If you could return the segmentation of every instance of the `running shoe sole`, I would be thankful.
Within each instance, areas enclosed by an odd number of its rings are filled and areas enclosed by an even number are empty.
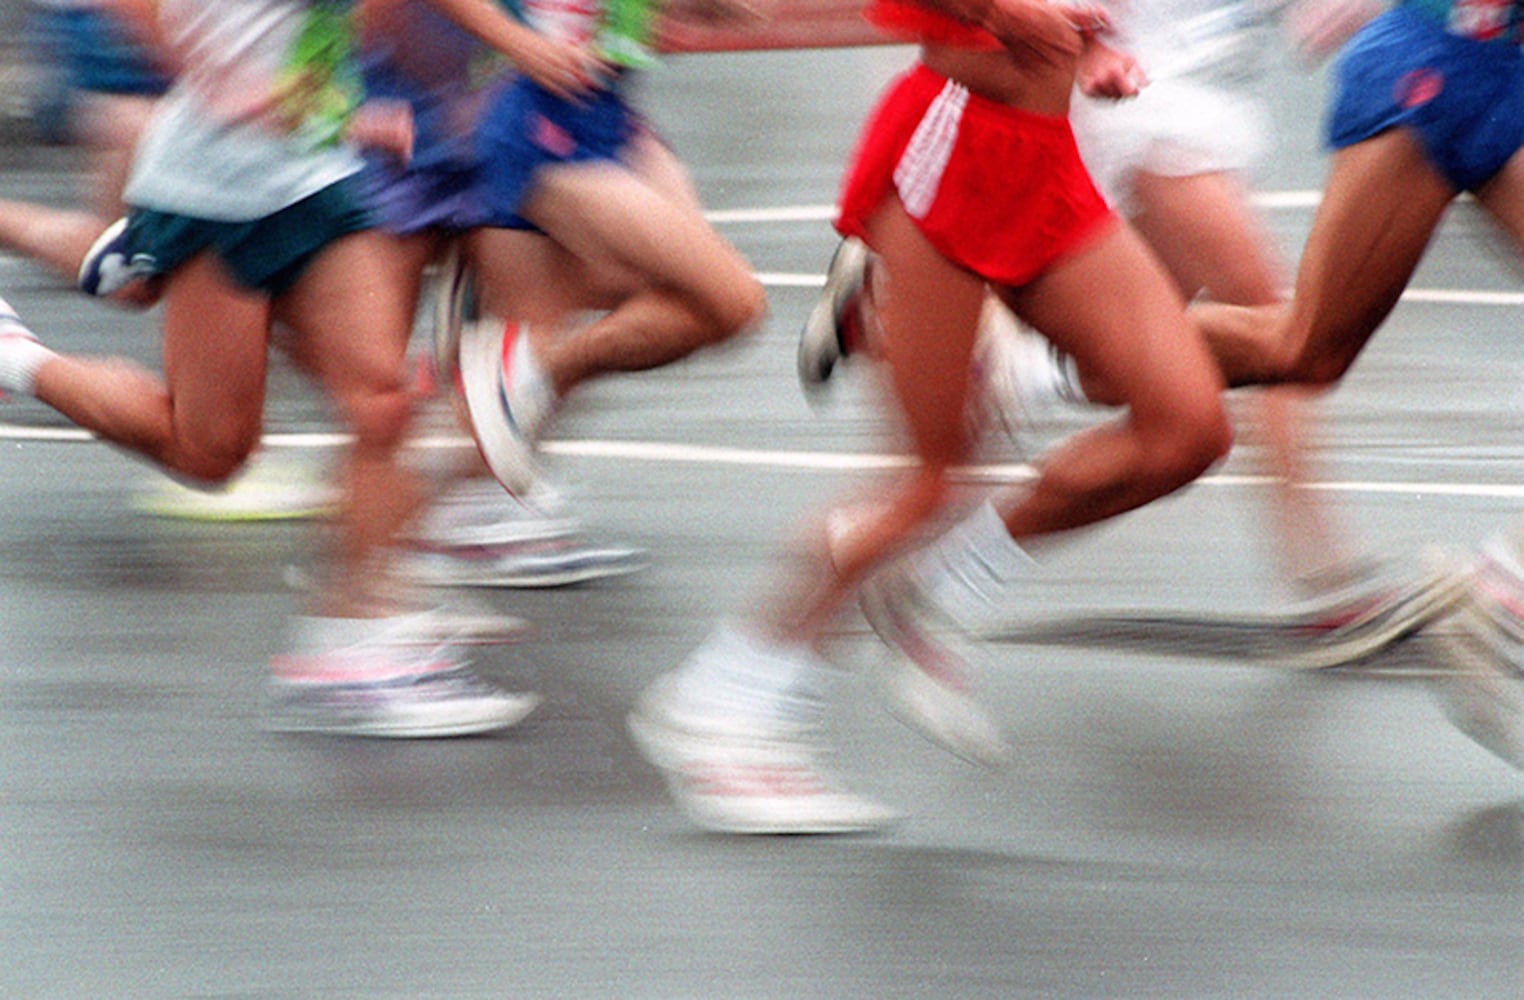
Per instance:
[[[840,315],[847,301],[861,290],[869,253],[865,245],[849,237],[839,244],[829,263],[823,288],[802,329],[797,351],[797,366],[800,383],[807,393],[815,393],[829,380],[836,365],[847,353],[842,337]]]
[[[1446,717],[1465,735],[1516,769],[1524,770],[1524,674],[1501,658],[1496,648],[1485,636],[1493,626],[1482,609],[1468,601],[1458,616],[1462,627],[1441,636],[1441,648],[1448,660],[1448,668],[1435,679],[1432,689]]]
[[[1379,609],[1374,615],[1305,641],[1305,645],[1286,658],[1286,665],[1298,669],[1325,669],[1354,664],[1419,631],[1426,625],[1455,610],[1467,596],[1471,578],[1470,568],[1459,565],[1442,565],[1434,568],[1399,591],[1390,602]]]
[[[1004,765],[1010,757],[1010,748],[993,722],[970,695],[956,687],[950,675],[964,672],[964,668],[954,666],[960,658],[914,624],[905,622],[888,591],[892,585],[869,580],[860,589],[860,604],[865,618],[887,648],[890,659],[875,664],[879,688],[891,713],[900,721],[951,754],[971,764],[992,769]],[[925,666],[940,661],[948,663],[947,669],[929,670]]]
[[[503,362],[505,354],[508,322],[491,318],[465,324],[461,335],[459,357],[460,384],[470,421],[472,433],[482,457],[493,475],[506,490],[515,496],[525,496],[539,476],[532,443],[519,430],[505,396]]]
[[[643,552],[630,549],[580,549],[571,555],[526,556],[509,559],[485,558],[475,561],[448,554],[424,553],[416,556],[406,564],[404,570],[414,581],[428,586],[521,589],[548,589],[565,587],[628,575],[644,569],[649,563]]]
[[[712,832],[740,835],[834,835],[872,833],[881,830],[900,818],[898,812],[871,800],[833,789],[822,793],[724,796],[695,794],[688,786],[695,772],[713,771],[719,781],[730,766],[726,760],[737,755],[735,744],[720,736],[694,732],[672,721],[659,706],[666,679],[659,679],[654,688],[644,693],[626,722],[638,751],[661,773],[671,796],[691,822]],[[764,762],[756,767],[757,781],[783,783],[783,775],[800,766],[769,767]],[[807,771],[807,781],[822,781],[816,772]]]
[[[468,703],[444,701],[436,704],[424,704],[385,714],[350,713],[321,706],[302,707],[282,704],[286,699],[278,687],[272,690],[273,705],[266,714],[265,730],[278,733],[301,733],[399,739],[445,738],[478,735],[505,730],[518,724],[537,707],[541,700],[537,695],[504,693],[472,700]]]
[[[157,485],[133,499],[132,506],[141,513],[166,519],[232,523],[313,519],[330,516],[338,510],[339,502],[334,490],[310,485],[264,483],[236,485],[225,491],[200,491],[172,482]]]

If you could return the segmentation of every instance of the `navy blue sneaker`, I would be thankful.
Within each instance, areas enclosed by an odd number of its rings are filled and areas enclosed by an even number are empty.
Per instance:
[[[77,286],[87,294],[125,304],[144,306],[152,305],[157,299],[159,270],[157,259],[151,254],[132,252],[126,241],[127,219],[122,217],[106,228],[87,251],[82,259],[77,279]]]

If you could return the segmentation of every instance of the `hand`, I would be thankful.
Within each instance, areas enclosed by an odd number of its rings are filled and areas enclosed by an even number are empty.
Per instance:
[[[1076,84],[1087,97],[1117,100],[1136,96],[1148,82],[1146,74],[1136,59],[1131,55],[1112,48],[1092,37],[1081,57],[1076,76]]]
[[[570,100],[575,100],[605,86],[615,70],[611,65],[586,48],[555,42],[536,35],[535,42],[528,45],[514,59],[516,70],[556,96]]]
[[[345,130],[346,138],[363,148],[378,150],[394,156],[403,166],[411,160],[414,143],[414,120],[409,106],[403,101],[373,99],[362,103],[352,115]]]

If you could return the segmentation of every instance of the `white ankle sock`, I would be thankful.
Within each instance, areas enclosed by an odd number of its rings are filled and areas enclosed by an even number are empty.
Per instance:
[[[29,395],[33,393],[37,370],[48,360],[56,356],[55,352],[41,344],[4,299],[0,299],[0,390],[12,393]]]
[[[823,717],[826,672],[823,664],[807,646],[782,644],[763,639],[729,624],[718,627],[676,672],[676,695],[685,708],[699,715],[726,714],[762,723],[815,724]]]
[[[1032,576],[1037,562],[1012,539],[992,501],[984,501],[966,518],[914,557],[912,571],[915,581],[934,604],[961,625],[968,627],[1000,611],[1004,604],[1004,595],[1012,583]]]

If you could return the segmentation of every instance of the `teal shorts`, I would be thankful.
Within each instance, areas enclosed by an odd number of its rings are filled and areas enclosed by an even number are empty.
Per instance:
[[[214,252],[239,286],[274,297],[288,290],[325,246],[346,235],[374,227],[373,217],[365,208],[355,178],[347,178],[269,216],[245,222],[216,221],[141,208],[131,208],[121,242],[135,269],[146,276],[164,276],[206,250]]]

